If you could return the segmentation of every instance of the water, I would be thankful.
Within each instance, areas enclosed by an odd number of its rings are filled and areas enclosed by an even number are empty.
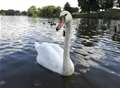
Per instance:
[[[1,16],[0,23],[0,58],[0,88],[106,88],[104,87],[113,88],[119,88],[120,84],[120,44],[119,25],[120,21],[119,20],[115,20],[87,19],[74,19],[73,21],[72,28],[73,30],[72,35],[71,50],[70,54],[75,66],[75,72],[73,76],[69,77],[63,77],[44,68],[37,63],[36,64],[36,59],[37,53],[34,47],[34,43],[35,41],[42,42],[49,42],[56,43],[63,47],[63,40],[64,38],[62,36],[64,28],[58,32],[57,33],[55,29],[56,25],[51,25],[47,22],[51,19],[36,18],[32,18],[23,16],[13,16],[15,17],[7,16]],[[57,22],[59,20],[55,19],[54,18],[54,22]]]

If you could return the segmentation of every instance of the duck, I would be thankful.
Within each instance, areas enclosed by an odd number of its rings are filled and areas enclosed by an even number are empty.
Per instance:
[[[56,31],[59,31],[64,25],[66,26],[65,33],[64,41],[64,45],[63,49],[62,46],[61,48],[59,44],[44,42],[41,43],[37,42],[34,43],[35,48],[37,52],[37,55],[36,60],[38,64],[47,69],[60,75],[65,76],[71,76],[74,72],[74,64],[71,59],[70,56],[70,48],[71,44],[70,46],[71,42],[70,44],[71,40],[71,30],[72,16],[70,12],[66,11],[62,11],[60,14],[59,18],[59,22],[56,28]]]

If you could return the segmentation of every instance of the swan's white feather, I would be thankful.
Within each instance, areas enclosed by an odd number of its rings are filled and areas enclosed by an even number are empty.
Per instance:
[[[58,73],[61,74],[63,73],[63,49],[57,44],[49,43],[45,42],[40,44],[37,42],[35,42],[35,49],[36,49],[38,54],[36,59],[38,63],[48,69]]]

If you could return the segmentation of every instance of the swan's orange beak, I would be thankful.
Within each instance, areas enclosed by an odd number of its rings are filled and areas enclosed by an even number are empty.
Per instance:
[[[63,27],[65,21],[64,17],[60,17],[60,20],[58,26],[56,27],[56,31],[60,30],[61,28],[62,27]]]

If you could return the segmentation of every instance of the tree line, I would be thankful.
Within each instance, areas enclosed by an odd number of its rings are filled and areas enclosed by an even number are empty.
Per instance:
[[[45,6],[41,8],[37,8],[36,6],[30,6],[27,11],[22,11],[10,9],[8,10],[0,10],[0,15],[14,15],[12,16],[17,15],[25,15],[33,17],[49,17],[47,18],[52,17],[58,17],[61,11],[61,7],[57,6],[59,7],[52,6],[54,5],[48,5],[50,6]],[[78,12],[79,9],[76,7],[71,7],[69,3],[67,2],[64,6],[64,8],[62,9],[70,11],[71,13]]]
[[[82,11],[83,12],[97,11],[104,10],[105,11],[110,9],[113,8],[115,1],[117,5],[117,7],[120,7],[120,0],[78,0],[78,5]]]
[[[120,7],[120,0],[78,0],[78,7],[71,7],[69,3],[68,2],[65,4],[63,9],[68,11],[72,13],[76,13],[77,12],[78,14],[79,10],[80,7],[81,12],[85,12],[89,13],[93,11],[95,12],[102,11],[100,10],[104,11],[108,10],[112,8],[113,8],[115,1],[118,7]],[[57,6],[59,7],[52,6],[54,5],[48,5],[50,6],[45,6],[41,8],[36,8],[38,7],[34,6],[29,7],[27,11],[22,11],[21,13],[21,11],[9,9],[10,10],[0,10],[0,14],[3,15],[25,15],[35,17],[58,17],[61,11],[61,7]]]
[[[27,14],[28,12],[28,16],[30,16],[37,17],[35,16],[42,17],[58,17],[61,11],[61,7],[57,6],[59,7],[56,7],[52,5],[48,6],[46,6],[41,8],[37,8],[34,6],[30,6],[32,7],[28,8]],[[78,12],[79,9],[76,7],[71,7],[69,3],[67,2],[64,6],[64,10],[70,11],[71,13]]]
[[[61,9],[58,5],[58,7],[56,7],[52,5],[48,6],[46,6],[41,8],[37,8],[34,6],[30,6],[32,7],[28,8],[27,13],[28,16],[37,17],[37,16],[40,17],[57,17],[61,11]]]
[[[70,12],[71,13],[75,13],[79,11],[79,8],[77,7],[71,7],[69,3],[67,1],[66,4],[64,6],[64,10],[66,10]]]
[[[36,6],[33,6],[29,7],[27,11],[22,11],[10,9],[6,10],[0,10],[0,15],[11,15],[12,16],[16,15],[20,16],[18,15],[23,15],[35,17],[58,17],[60,12],[61,12],[61,7],[57,6],[59,7],[52,6],[54,5],[48,5],[50,6],[45,6],[41,8],[36,8]]]
[[[18,15],[27,15],[27,12],[26,11],[22,11],[10,9],[6,10],[0,10],[0,15],[13,15],[11,16]]]

